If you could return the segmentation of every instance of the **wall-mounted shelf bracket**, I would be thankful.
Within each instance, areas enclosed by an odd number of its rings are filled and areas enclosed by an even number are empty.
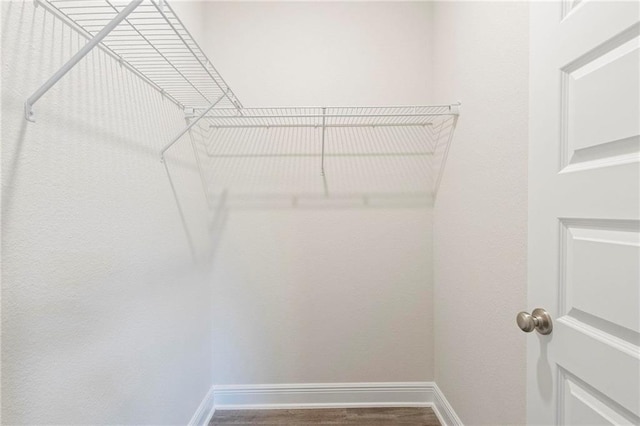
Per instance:
[[[194,108],[189,107],[185,107],[184,110],[185,118],[189,119],[197,117],[196,116],[196,112]]]
[[[325,174],[324,165],[325,143],[326,123],[326,107],[322,107],[322,138],[321,159],[321,174],[324,178]]]
[[[228,89],[215,101],[205,110],[196,118],[190,122],[188,126],[175,136],[160,152],[160,156],[161,162],[164,162],[164,155],[167,150],[172,146],[193,127],[204,117],[221,101],[228,96]]]
[[[50,78],[38,89],[29,97],[25,103],[25,117],[27,121],[35,122],[33,109],[33,105],[46,93],[68,72],[108,35],[116,27],[132,12],[141,4],[143,0],[133,0],[123,9],[100,31],[92,38],[68,61]],[[36,0],[36,5],[39,2]]]

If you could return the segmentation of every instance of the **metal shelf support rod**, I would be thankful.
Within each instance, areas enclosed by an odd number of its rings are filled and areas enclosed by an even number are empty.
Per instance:
[[[443,176],[444,169],[447,159],[454,132],[457,124],[458,119],[458,115],[454,115],[452,126],[447,139],[443,155],[441,161],[441,163],[436,180],[433,192],[434,197],[436,196],[438,191],[441,180]],[[435,145],[433,150],[435,151],[437,147]]]
[[[185,134],[194,126],[224,98],[227,96],[228,89],[203,112],[195,119],[184,129],[165,146],[160,152],[160,157],[162,162],[164,162],[164,155],[167,150],[172,146]]]
[[[201,182],[201,183],[206,201],[210,210],[212,207],[212,203],[210,199],[210,196],[202,168],[200,157],[193,133],[189,130],[189,135],[191,144],[195,159]],[[187,125],[191,119],[186,118]]]
[[[35,122],[33,110],[33,105],[81,60],[95,47],[120,23],[144,1],[142,0],[132,0],[125,8],[99,32],[92,38],[68,61],[48,80],[28,98],[25,104],[25,117],[27,121]]]
[[[324,165],[325,140],[326,126],[326,121],[325,116],[326,112],[326,108],[322,107],[322,142],[321,163],[321,174],[323,177],[325,176]]]

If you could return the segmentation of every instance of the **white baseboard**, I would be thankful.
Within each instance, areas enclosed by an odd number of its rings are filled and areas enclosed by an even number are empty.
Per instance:
[[[443,426],[462,426],[461,422],[440,390],[434,382],[382,382],[380,383],[321,383],[299,384],[249,385],[222,385],[213,387],[213,394],[215,401],[215,410],[233,409],[287,409],[385,407],[432,407]]]
[[[433,409],[442,425],[451,426],[463,426],[462,422],[440,389],[437,384],[433,383],[434,387],[434,394]]]
[[[209,423],[215,411],[214,396],[214,387],[212,386],[207,393],[194,414],[188,424],[190,426],[207,426]]]

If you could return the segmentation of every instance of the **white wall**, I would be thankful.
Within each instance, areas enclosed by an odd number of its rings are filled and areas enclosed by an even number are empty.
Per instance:
[[[206,37],[206,32],[207,22],[205,14],[205,9],[207,0],[174,0],[166,3],[171,7],[175,14],[180,20],[196,42],[200,45],[202,44]]]
[[[526,308],[527,140],[528,88],[528,4],[504,2],[439,2],[433,4],[434,30],[434,100],[439,101],[462,100],[463,107],[436,203],[434,214],[435,256],[435,380],[465,424],[523,424],[525,420],[525,336],[514,324],[515,313]]]
[[[429,380],[432,370],[430,252],[431,239],[429,214],[421,209],[302,209],[246,211],[231,211],[215,258],[214,345],[214,373],[217,384],[373,382]]]
[[[319,202],[296,207],[267,203],[227,205],[215,224],[214,278],[195,265],[164,167],[156,160],[159,147],[184,124],[179,110],[102,53],[94,53],[36,105],[37,124],[25,124],[22,113],[23,100],[81,44],[77,37],[32,2],[2,3],[2,246],[3,422],[8,423],[186,423],[211,384],[436,380],[466,424],[524,423],[524,336],[513,326],[513,315],[525,306],[527,35],[527,5],[509,3],[235,3],[179,4],[177,9],[205,49],[246,106],[312,104],[401,104],[462,101],[464,105],[435,209],[435,288],[432,296],[431,210],[403,195],[401,184],[393,206]],[[169,164],[197,258],[209,249],[207,221],[191,153],[184,141],[171,154]],[[402,171],[403,164],[352,166],[357,196],[378,185],[376,179]],[[265,170],[309,171],[308,164],[271,161],[258,173],[249,161],[243,168],[255,182]],[[289,196],[299,182],[281,180],[270,187]],[[354,188],[334,181],[344,195]]]
[[[323,183],[317,158],[276,158],[250,159],[252,152],[287,152],[307,139],[302,134],[287,138],[255,136],[260,145],[252,148],[244,160],[228,160],[211,167],[216,196],[227,190],[227,209],[214,260],[214,371],[216,384],[415,381],[432,380],[431,211],[406,194],[419,186],[426,190],[426,180],[415,182],[420,176],[398,181],[412,165],[407,159],[352,160],[328,163],[327,178],[330,194],[358,196],[385,189],[392,193],[394,203],[364,205],[362,200],[323,200]],[[429,5],[424,3],[360,3],[212,2],[207,4],[207,40],[203,46],[245,106],[282,105],[425,104],[430,97]],[[294,208],[290,196],[298,193],[315,195],[313,202],[301,202]],[[232,199],[238,192],[255,201],[251,207]],[[215,171],[227,170],[238,178],[227,182]],[[259,201],[277,195],[278,203]],[[373,140],[363,140],[358,143],[381,144]]]
[[[208,276],[194,262],[165,170],[158,157],[159,149],[185,124],[179,109],[101,51],[91,53],[35,105],[36,123],[26,123],[23,113],[24,100],[85,42],[33,2],[2,2],[2,421],[9,424],[186,424],[212,384],[210,290]],[[202,256],[208,245],[203,198],[189,145],[183,142],[169,154],[168,163],[193,238],[196,256]]]
[[[207,42],[205,48],[209,56],[246,107],[304,105],[319,106],[424,104],[429,99],[431,83],[429,4],[411,2],[208,2],[206,17]]]

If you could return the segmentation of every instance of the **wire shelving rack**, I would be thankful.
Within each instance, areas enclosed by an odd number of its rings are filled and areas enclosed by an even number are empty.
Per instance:
[[[220,107],[243,108],[241,103],[168,3],[162,0],[35,0],[36,5],[46,8],[89,40],[87,44],[48,81],[30,97],[25,106],[27,119],[33,121],[32,105],[94,47],[98,46],[182,108],[206,108],[218,99]]]
[[[439,105],[435,106],[378,106],[318,107],[290,107],[244,108],[241,113],[235,109],[219,108],[212,110],[205,115],[205,119],[215,128],[227,128],[240,127],[244,128],[259,127],[374,127],[397,126],[430,126],[438,122],[437,118],[457,115],[456,105]]]
[[[325,177],[325,156],[410,155],[430,156],[429,167],[433,171],[432,194],[437,191],[459,114],[459,104],[422,106],[281,107],[245,108],[210,61],[166,0],[34,0],[36,4],[44,7],[88,39],[87,43],[25,102],[26,120],[34,121],[32,107],[41,97],[94,48],[98,47],[143,79],[185,111],[188,125],[159,151],[163,161],[166,152],[185,135],[204,128],[218,131],[216,136],[233,140],[243,131],[276,128],[281,130],[312,129],[314,143],[318,148],[320,174]],[[375,129],[387,129],[386,137],[377,133],[376,138],[386,138],[397,145],[398,138],[403,138],[419,148],[419,152],[366,152],[368,146],[373,150],[378,149],[368,144],[358,147],[358,152],[350,152],[338,135],[345,129],[365,133]],[[332,138],[336,142],[327,153],[327,140]],[[200,170],[201,164],[194,144],[194,152]],[[205,184],[204,172],[199,170]]]
[[[204,144],[219,150],[223,146],[234,146],[228,153],[218,152],[213,156],[242,156],[242,146],[246,145],[247,131],[259,132],[277,131],[283,141],[292,138],[304,139],[307,149],[303,152],[289,151],[284,147],[258,148],[250,149],[252,156],[261,151],[265,157],[293,157],[304,158],[317,157],[317,165],[321,176],[325,176],[325,160],[330,157],[352,158],[391,157],[414,157],[419,156],[429,158],[425,164],[431,169],[432,178],[430,183],[425,182],[433,196],[437,192],[459,114],[459,104],[424,106],[360,106],[338,107],[277,107],[232,109],[228,108],[214,108],[201,112],[191,123],[193,127],[198,123],[198,129]],[[261,139],[272,144],[278,142],[265,133],[257,133]],[[206,150],[207,154],[212,155],[211,150]],[[307,133],[298,133],[307,129]]]

